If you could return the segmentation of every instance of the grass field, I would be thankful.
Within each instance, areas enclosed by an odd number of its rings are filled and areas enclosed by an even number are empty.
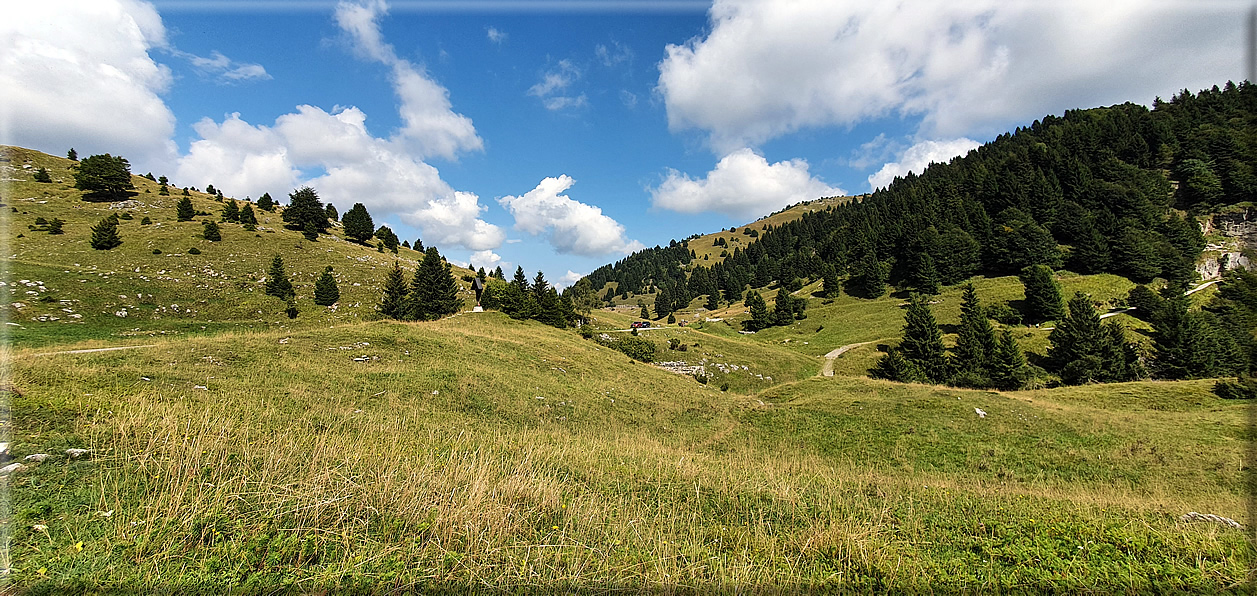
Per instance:
[[[122,220],[123,246],[106,253],[86,248],[86,229],[119,205],[82,202],[69,185],[11,181],[5,192],[7,269],[0,299],[8,336],[3,348],[3,439],[24,468],[5,477],[0,554],[6,593],[641,592],[675,593],[780,591],[1145,593],[1243,591],[1253,586],[1252,531],[1181,520],[1190,511],[1221,515],[1251,526],[1253,408],[1212,394],[1212,381],[1145,382],[1008,392],[887,383],[863,377],[884,346],[899,341],[903,297],[810,299],[806,320],[750,335],[739,334],[742,304],[707,313],[694,305],[677,316],[691,324],[638,332],[659,346],[658,359],[705,366],[707,383],[642,363],[576,334],[488,311],[420,324],[373,320],[381,271],[396,258],[330,235],[312,243],[270,221],[255,235],[225,224],[222,243],[199,241],[200,222],[175,223],[172,203],[138,177],[132,220]],[[299,317],[283,316],[283,303],[262,293],[261,276],[281,247],[298,292]],[[1080,289],[1111,305],[1131,288],[1122,277],[1062,275],[1066,295]],[[343,301],[335,310],[312,305],[312,281],[327,263],[336,267]],[[1015,278],[975,279],[983,304],[1020,301],[1022,288]],[[67,160],[6,148],[10,176],[27,161],[66,180]],[[593,331],[621,337],[637,314],[635,307],[594,312]],[[959,321],[960,287],[947,287],[932,308],[945,331]],[[1013,332],[1028,351],[1046,350],[1046,329],[1017,326]],[[816,376],[829,350],[868,341],[837,359],[833,378]],[[64,237],[28,229],[36,216],[67,220]],[[219,203],[194,192],[197,208],[217,214]],[[1147,324],[1118,315],[1137,337]],[[398,258],[410,268],[419,254],[403,249]],[[128,346],[132,349],[84,353],[71,350]],[[66,456],[71,447],[90,450],[84,459]]]

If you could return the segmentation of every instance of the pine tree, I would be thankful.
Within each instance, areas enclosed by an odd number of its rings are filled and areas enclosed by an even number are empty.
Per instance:
[[[959,370],[963,372],[974,373],[985,376],[995,352],[996,344],[995,334],[977,296],[976,290],[971,282],[965,286],[962,297],[960,325],[953,356]]]
[[[332,203],[328,203],[325,208],[326,213],[329,221],[337,221],[339,216],[336,208]]]
[[[326,211],[315,190],[307,186],[301,188],[290,194],[290,205],[283,210],[282,219],[288,228],[301,231],[309,238],[312,231],[316,238],[318,234],[325,233],[329,225]]]
[[[1214,376],[1218,371],[1216,358],[1219,351],[1217,339],[1205,318],[1198,313],[1189,312],[1188,298],[1180,295],[1166,301],[1154,325],[1154,369],[1157,377],[1167,379],[1182,379]]]
[[[240,222],[240,212],[239,207],[234,199],[225,202],[221,212],[221,217],[224,222],[236,223]]]
[[[269,193],[265,193],[258,199],[257,204],[260,209],[268,212],[273,211],[275,204]]]
[[[720,304],[719,295],[719,290],[715,290],[707,296],[707,299],[704,305],[705,309],[713,311],[718,309]]]
[[[375,229],[372,217],[362,203],[356,203],[341,218],[345,235],[360,243],[367,243],[374,234]]]
[[[839,296],[841,287],[837,274],[837,268],[831,265],[826,265],[823,270],[822,275],[822,296],[829,298],[836,298]]]
[[[216,222],[209,220],[203,221],[203,230],[202,235],[205,240],[213,242],[220,241],[222,237],[220,229]]]
[[[399,263],[395,260],[393,268],[388,271],[382,289],[382,297],[377,309],[383,316],[394,319],[406,319],[407,301],[407,285],[405,273],[401,268]]]
[[[872,251],[868,251],[856,265],[852,275],[845,287],[848,292],[859,297],[870,299],[876,298],[885,294],[888,275],[888,267],[877,259]]]
[[[283,261],[281,255],[276,255],[273,260],[267,275],[266,288],[266,294],[272,296],[283,299],[296,296],[292,285],[286,274]]]
[[[453,277],[449,264],[444,262],[435,247],[429,247],[415,273],[406,305],[405,319],[414,320],[435,320],[445,316],[457,313],[461,305],[461,301],[457,296],[457,285]]]
[[[940,329],[925,297],[914,292],[910,297],[909,305],[905,317],[904,335],[899,345],[904,357],[918,368],[930,382],[943,383],[951,376]]]
[[[400,243],[399,239],[395,233],[386,225],[382,225],[374,232],[374,236],[380,240],[385,248],[394,254],[397,254]]]
[[[917,292],[927,295],[933,295],[938,294],[940,289],[939,276],[932,257],[928,251],[921,249],[912,256],[913,264],[909,282]]]
[[[904,357],[902,352],[899,348],[891,347],[887,353],[879,359],[874,368],[869,371],[871,377],[906,383],[925,383],[927,379],[925,374],[914,364]]]
[[[123,244],[117,231],[118,221],[115,215],[103,219],[91,228],[92,236],[91,234],[90,245],[97,250],[109,250]]]
[[[493,272],[492,276],[500,280],[505,280],[504,273],[500,266],[497,266]]]
[[[1047,353],[1048,360],[1059,373],[1064,384],[1082,384],[1101,380],[1106,376],[1103,357],[1105,337],[1099,317],[1091,301],[1085,294],[1079,292],[1068,302],[1068,315],[1059,321],[1049,335],[1050,346]]]
[[[644,319],[650,319],[650,314],[645,304],[642,300],[638,300],[638,304],[640,308],[639,318]]]
[[[319,230],[316,224],[312,221],[307,221],[302,230],[303,237],[307,240],[313,242],[318,240]]]
[[[1034,265],[1025,268],[1021,271],[1020,279],[1024,286],[1027,319],[1034,321],[1059,320],[1065,316],[1065,311],[1059,285],[1055,281],[1052,270],[1044,265]]]
[[[743,329],[750,331],[757,331],[768,328],[772,325],[772,319],[765,300],[758,292],[749,289],[744,302],[750,313],[751,319],[742,322]]]
[[[518,266],[511,283],[522,293],[529,293],[530,287],[526,275],[523,270],[522,266]]]
[[[241,208],[240,212],[239,219],[245,230],[250,231],[256,231],[257,221],[255,213],[251,205],[247,203]]]
[[[299,312],[295,300],[295,296],[289,296],[286,300],[286,305],[285,312],[290,319],[294,319],[298,316]]]
[[[197,214],[189,196],[185,196],[178,201],[176,214],[177,216],[177,221],[191,221],[195,216]]]
[[[167,196],[170,194],[168,184],[169,181],[167,177],[163,175],[158,178],[159,188],[158,194],[161,196]]]
[[[671,294],[666,286],[660,286],[654,303],[655,319],[662,319],[674,312],[673,307],[673,302]]]
[[[531,290],[535,299],[539,305],[541,304],[545,294],[549,291],[550,286],[542,271],[538,270],[531,286]]]
[[[52,179],[45,167],[39,167],[33,175],[33,181],[41,183],[51,183]]]
[[[67,154],[67,158],[72,161],[78,161],[77,152],[73,147],[69,149]]]
[[[1013,390],[1021,388],[1024,384],[1027,371],[1027,365],[1024,354],[1008,329],[1004,329],[1001,334],[994,353],[990,377],[993,385],[997,388],[1003,390]]]
[[[333,268],[329,265],[315,283],[314,290],[314,303],[321,306],[330,306],[334,304],[339,300],[340,294],[335,278],[332,274]]]

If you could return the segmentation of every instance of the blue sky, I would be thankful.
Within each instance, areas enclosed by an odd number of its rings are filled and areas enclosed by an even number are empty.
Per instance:
[[[108,152],[129,157],[136,173],[166,174],[179,186],[213,184],[231,196],[281,196],[306,183],[343,211],[359,201],[406,240],[421,237],[456,262],[544,271],[553,282],[568,281],[637,249],[754,220],[786,205],[827,195],[862,193],[934,161],[944,161],[1021,124],[1069,109],[1130,101],[1147,104],[1155,97],[1244,78],[1244,2],[964,2],[725,1],[676,3],[617,1],[540,2],[318,1],[227,2],[106,0],[54,1],[24,4],[0,31],[0,87],[5,88],[2,141],[62,155],[72,145],[83,155]]]

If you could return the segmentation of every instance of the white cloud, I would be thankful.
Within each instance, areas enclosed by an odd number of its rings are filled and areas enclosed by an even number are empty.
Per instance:
[[[262,65],[254,63],[240,63],[232,60],[217,50],[212,51],[208,58],[177,50],[171,50],[173,55],[188,60],[202,75],[217,78],[220,83],[235,83],[250,80],[268,80],[272,78]]]
[[[336,7],[335,18],[338,25],[350,38],[353,49],[360,55],[391,67],[394,90],[401,102],[400,113],[404,126],[392,137],[406,146],[420,157],[436,156],[452,159],[461,151],[483,150],[483,141],[478,135],[470,118],[453,111],[448,90],[429,77],[424,68],[397,56],[393,46],[385,42],[379,28],[378,20],[389,11],[387,4],[381,0],[369,0],[363,3],[340,2]]]
[[[492,26],[486,30],[487,37],[490,42],[500,45],[506,41],[508,37],[508,34]]]
[[[492,272],[496,267],[500,266],[503,261],[501,256],[491,250],[482,250],[471,253],[469,264],[477,268],[483,267],[488,272]]]
[[[595,54],[605,67],[614,67],[623,63],[632,63],[635,55],[631,48],[612,39],[611,48],[604,44],[600,44],[595,47]]]
[[[565,174],[557,178],[549,177],[542,180],[536,188],[520,196],[503,196],[497,201],[514,216],[516,229],[535,236],[549,232],[548,240],[558,253],[591,256],[613,254],[624,254],[643,248],[642,243],[624,238],[625,227],[604,214],[600,208],[576,201],[562,194],[576,182]]]
[[[486,209],[474,194],[456,191],[441,179],[436,168],[408,154],[401,143],[371,136],[365,126],[366,115],[354,106],[330,114],[314,106],[301,105],[295,112],[280,116],[272,127],[251,125],[232,113],[219,125],[206,118],[194,127],[202,139],[193,142],[187,155],[180,160],[176,183],[200,186],[211,183],[232,195],[256,197],[267,191],[279,199],[290,189],[303,185],[313,186],[323,200],[345,208],[360,201],[377,217],[397,213],[405,223],[421,228],[425,243],[461,246],[475,251],[500,247],[506,233],[499,227],[478,218]],[[308,169],[322,169],[322,175],[310,178],[301,172]]]
[[[637,95],[627,90],[623,89],[619,93],[621,101],[627,108],[632,109],[636,107],[638,100]]]
[[[1241,2],[1208,3],[1069,0],[1049,3],[974,0],[969,2],[904,1],[898,2],[762,2],[754,0],[716,0],[709,12],[710,33],[682,45],[667,45],[656,89],[665,101],[670,129],[704,131],[714,149],[724,152],[811,127],[846,126],[884,116],[920,116],[923,120],[918,135],[925,138],[989,135],[1049,113],[1130,100],[1150,102],[1154,95],[1168,96],[1180,88],[1194,89],[1242,77],[1242,24],[1248,5]]]
[[[951,158],[965,154],[981,144],[967,137],[945,141],[921,141],[904,151],[898,161],[885,163],[881,169],[868,177],[870,190],[886,187],[897,177],[903,176],[910,172],[919,174],[932,163],[947,163]]]
[[[556,68],[545,73],[540,81],[528,89],[528,95],[538,97],[548,110],[555,111],[567,108],[584,107],[587,103],[587,98],[583,93],[578,96],[564,95],[560,93],[565,91],[577,80],[582,76],[580,69],[573,65],[571,61],[566,59],[558,62]]]
[[[173,82],[168,68],[155,62],[147,51],[168,46],[160,16],[150,4],[126,0],[84,2],[53,0],[38,3],[12,3],[5,8],[5,18],[0,20],[0,87],[4,96],[0,104],[0,136],[4,143],[20,145],[62,155],[72,146],[83,156],[106,152],[127,157],[138,170],[160,171],[175,161],[176,149],[172,139],[176,119],[160,97]]]
[[[573,285],[587,274],[583,274],[574,272],[569,269],[566,273],[559,277],[553,285],[560,291],[565,288]]]
[[[670,168],[667,177],[658,187],[651,190],[652,204],[656,207],[684,213],[717,212],[737,218],[747,219],[761,216],[786,206],[827,196],[836,196],[846,194],[842,189],[832,187],[809,174],[809,166],[805,160],[797,159],[769,164],[765,158],[746,147],[724,156],[704,178],[696,179]]]

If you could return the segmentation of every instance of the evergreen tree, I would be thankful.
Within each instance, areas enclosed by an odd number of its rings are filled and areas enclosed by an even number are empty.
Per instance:
[[[707,296],[707,299],[703,307],[708,310],[713,311],[718,309],[720,304],[719,295],[719,291],[715,290]]]
[[[63,228],[65,222],[58,218],[53,218],[48,225],[48,233],[51,235],[60,235],[64,233]]]
[[[538,301],[538,307],[537,320],[545,324],[561,329],[567,327],[567,319],[565,315],[561,298],[558,295],[554,288],[549,286]]]
[[[312,242],[317,241],[319,230],[314,222],[308,221],[302,230],[303,237],[307,240]]]
[[[113,201],[125,199],[134,187],[131,181],[130,164],[125,158],[105,154],[91,156],[82,160],[74,171],[75,185],[77,189],[85,191],[84,199],[94,201]]]
[[[476,277],[483,282],[487,280],[487,275],[485,270],[483,266],[482,266],[477,270]]]
[[[587,277],[583,277],[565,292],[564,296],[569,298],[573,307],[573,311],[585,317],[589,316],[593,309],[598,308],[601,302],[597,294],[593,289],[592,284]]]
[[[217,194],[216,191],[215,187],[211,184],[207,184],[205,191],[206,194],[212,195],[212,196]]]
[[[1059,287],[1053,276],[1052,270],[1044,265],[1033,265],[1022,270],[1020,279],[1024,286],[1025,302],[1025,313],[1028,320],[1035,321],[1059,320],[1065,316],[1065,311]]]
[[[325,208],[326,213],[329,220],[333,222],[337,221],[339,216],[336,208],[332,203],[328,203]]]
[[[913,363],[904,357],[903,353],[899,348],[891,347],[886,354],[879,359],[874,368],[869,371],[871,377],[906,383],[927,383],[926,375]]]
[[[380,240],[386,249],[395,254],[397,254],[400,243],[399,239],[395,233],[386,225],[382,225],[374,232],[374,236]]]
[[[417,238],[415,242],[412,246],[412,249],[418,252],[427,252],[421,239]]]
[[[295,296],[289,296],[286,300],[286,304],[285,313],[290,319],[294,319],[298,316],[299,312],[295,300]]]
[[[360,243],[366,244],[375,233],[374,223],[368,211],[362,203],[356,203],[341,218],[345,235]]]
[[[1084,273],[1093,274],[1108,271],[1111,263],[1109,243],[1104,234],[1096,227],[1092,225],[1082,232],[1082,236],[1076,244],[1071,259],[1074,270]]]
[[[1133,316],[1148,322],[1156,321],[1165,301],[1153,291],[1143,284],[1136,286],[1129,291],[1126,304],[1134,309]]]
[[[270,212],[274,210],[275,204],[269,193],[265,193],[258,199],[257,204],[259,209]]]
[[[750,331],[757,331],[768,328],[772,325],[772,319],[766,303],[762,296],[757,292],[749,289],[744,302],[750,313],[751,319],[742,322],[743,329]]]
[[[522,266],[517,266],[517,270],[514,275],[511,283],[522,293],[529,293],[530,287]]]
[[[905,315],[904,334],[898,348],[906,359],[918,368],[929,382],[940,383],[944,382],[951,376],[941,333],[935,318],[930,309],[925,296],[913,292],[910,297],[908,308]]]
[[[462,304],[457,295],[458,287],[452,274],[450,265],[444,262],[436,247],[429,247],[415,272],[406,306],[405,318],[412,320],[435,320],[458,312]]]
[[[283,261],[281,255],[276,255],[273,260],[267,274],[266,286],[266,294],[272,296],[285,300],[295,296],[294,289],[286,274]]]
[[[33,173],[33,181],[41,183],[51,183],[52,179],[46,168],[40,167]]]
[[[1001,334],[994,353],[990,377],[992,384],[997,388],[1003,390],[1015,390],[1020,388],[1024,385],[1028,367],[1023,353],[1008,329],[1004,329]]]
[[[67,158],[72,161],[78,161],[77,152],[73,147],[69,149],[67,154]]]
[[[377,306],[377,310],[385,317],[395,319],[407,318],[407,285],[405,273],[401,268],[399,263],[395,260],[393,268],[388,271],[382,289],[381,301]]]
[[[203,229],[202,236],[205,240],[213,242],[220,241],[222,237],[220,229],[216,222],[209,220],[203,221]]]
[[[329,265],[315,283],[314,290],[314,303],[321,306],[330,306],[334,304],[338,301],[340,296],[338,286],[332,272],[332,266]]]
[[[1154,369],[1157,377],[1167,379],[1183,379],[1215,376],[1220,372],[1217,360],[1219,349],[1217,338],[1206,318],[1200,313],[1188,311],[1188,297],[1180,295],[1165,302],[1154,324]]]
[[[535,299],[539,305],[542,303],[545,295],[551,288],[542,271],[538,270],[531,286],[531,290]]]
[[[655,319],[663,319],[674,312],[673,302],[671,294],[666,286],[661,286],[656,296],[654,305]]]
[[[115,215],[103,219],[91,228],[92,236],[91,234],[90,245],[97,250],[109,250],[123,244],[117,231],[118,221]]]
[[[869,250],[855,266],[851,277],[845,285],[847,292],[858,297],[870,299],[876,298],[885,294],[889,268],[886,264],[879,261],[873,253]]]
[[[1103,354],[1105,345],[1105,334],[1098,315],[1089,297],[1078,291],[1068,304],[1068,315],[1059,321],[1049,335],[1050,346],[1047,353],[1048,360],[1059,373],[1064,384],[1081,384],[1103,380],[1107,375],[1104,366]]]
[[[836,298],[839,296],[841,287],[838,279],[837,268],[831,265],[826,265],[822,274],[822,296],[829,298]]]
[[[178,201],[176,213],[177,217],[177,221],[191,221],[195,216],[197,214],[189,196],[185,196]]]
[[[965,286],[962,297],[960,325],[953,354],[955,362],[959,371],[986,377],[993,359],[997,343],[994,331],[982,307],[973,284],[969,283]]]
[[[909,283],[917,292],[927,295],[934,295],[940,292],[939,276],[932,257],[923,247],[911,256],[913,263],[909,278]]]
[[[250,231],[256,231],[257,219],[254,210],[250,204],[246,203],[240,211],[239,219],[245,230]]]
[[[315,235],[325,233],[329,225],[326,211],[315,190],[307,186],[301,188],[290,194],[290,204],[283,210],[282,219],[290,229],[302,231],[309,238],[311,228]]]
[[[240,223],[240,212],[239,207],[234,199],[225,202],[221,212],[221,217],[224,222],[235,223]]]
[[[168,178],[163,175],[158,178],[159,188],[158,194],[161,196],[168,196],[169,194]]]
[[[650,319],[650,314],[645,304],[642,300],[638,300],[638,304],[640,307],[639,318],[644,319]]]
[[[500,266],[497,266],[493,272],[492,276],[500,280],[505,280],[504,273]]]

